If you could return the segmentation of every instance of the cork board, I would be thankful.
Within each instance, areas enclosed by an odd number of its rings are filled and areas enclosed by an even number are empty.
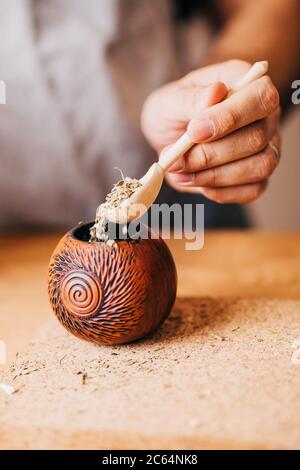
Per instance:
[[[53,319],[44,326],[26,349],[0,378],[0,382],[12,385],[16,391],[10,396],[0,391],[0,448],[45,449],[110,449],[255,448],[300,448],[300,365],[295,360],[295,341],[300,339],[300,300],[179,298],[170,317],[154,336],[130,345],[114,347],[99,347],[72,337]]]

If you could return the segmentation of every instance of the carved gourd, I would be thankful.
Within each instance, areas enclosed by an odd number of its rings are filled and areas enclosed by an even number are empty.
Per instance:
[[[105,243],[88,243],[88,230],[91,224],[86,224],[74,228],[63,237],[54,251],[50,262],[48,290],[53,311],[60,322],[69,332],[80,338],[100,344],[118,344],[130,342],[141,338],[155,331],[166,318],[170,312],[176,296],[177,280],[176,268],[171,253],[162,239],[120,240],[112,247]]]

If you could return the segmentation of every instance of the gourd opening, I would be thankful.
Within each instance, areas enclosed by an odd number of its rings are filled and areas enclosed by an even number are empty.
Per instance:
[[[116,224],[108,221],[106,234],[109,240],[121,241],[132,240],[128,233],[127,224]],[[91,227],[94,225],[94,221],[83,223],[79,224],[76,228],[72,230],[71,235],[76,239],[80,241],[90,243],[91,235],[90,232]],[[93,241],[91,243],[105,243],[100,241]]]

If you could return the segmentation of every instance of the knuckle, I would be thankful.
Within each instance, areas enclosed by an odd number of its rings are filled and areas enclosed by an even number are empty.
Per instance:
[[[273,172],[275,168],[277,163],[273,152],[267,151],[269,152],[265,152],[261,155],[260,162],[260,172],[259,176],[263,179],[269,177]]]
[[[253,186],[250,193],[249,194],[249,198],[248,202],[251,202],[257,199],[263,192],[265,188],[266,187],[264,183],[259,183],[261,184],[257,184],[253,185]]]
[[[275,117],[277,121],[277,123],[279,123],[281,119],[282,115],[282,109],[280,105],[280,103],[275,110],[274,113]]]
[[[268,143],[268,139],[266,126],[262,124],[258,124],[260,125],[256,125],[251,128],[249,128],[249,135],[250,147],[255,151],[257,151],[263,149]]]
[[[221,190],[210,188],[208,192],[207,193],[207,197],[212,200],[219,204],[224,204],[226,201],[222,190]]]
[[[212,169],[202,171],[194,173],[193,184],[195,186],[199,186],[207,188],[212,188],[215,186],[214,183],[214,170]]]
[[[215,191],[215,194],[214,201],[218,203],[219,204],[225,204],[226,202],[226,200],[221,191]]]
[[[270,77],[265,75],[261,80],[260,86],[258,86],[258,94],[261,105],[264,111],[268,114],[272,113],[274,111],[278,108],[280,101],[279,94]]]
[[[201,167],[207,168],[210,167],[213,162],[214,158],[213,146],[210,144],[202,144],[201,146],[200,155]]]
[[[211,174],[210,179],[211,177],[211,184],[212,186],[216,186],[217,185],[220,178],[220,172],[218,167],[214,168],[211,168],[210,170]]]
[[[269,176],[270,172],[270,169],[269,162],[265,155],[264,154],[259,157],[259,163],[256,167],[256,175],[257,179],[261,180]]]
[[[216,133],[219,135],[223,135],[228,133],[233,130],[238,126],[239,118],[237,111],[230,107],[226,106],[224,106],[223,111],[218,117],[215,121],[216,123]]]
[[[263,192],[262,185],[260,184],[253,184],[250,190],[249,189],[244,197],[244,201],[242,201],[246,204],[248,204],[252,202],[258,198],[261,194]]]

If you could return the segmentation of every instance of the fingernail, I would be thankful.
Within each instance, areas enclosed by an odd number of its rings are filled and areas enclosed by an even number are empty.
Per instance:
[[[179,158],[169,169],[170,172],[175,172],[182,171],[184,168],[184,158],[183,156]]]
[[[192,183],[193,177],[193,176],[194,175],[190,174],[171,173],[170,172],[170,176],[175,183],[183,184],[187,184]]]
[[[210,139],[214,136],[215,130],[214,122],[212,120],[204,119],[199,120],[193,119],[195,120],[191,120],[188,126],[188,132],[191,138],[194,142],[202,142]]]

